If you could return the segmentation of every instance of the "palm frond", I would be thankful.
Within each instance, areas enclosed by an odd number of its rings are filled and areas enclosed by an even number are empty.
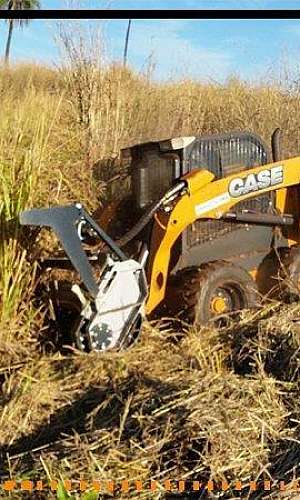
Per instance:
[[[39,0],[0,0],[0,9],[3,10],[31,10],[40,9],[41,5]]]

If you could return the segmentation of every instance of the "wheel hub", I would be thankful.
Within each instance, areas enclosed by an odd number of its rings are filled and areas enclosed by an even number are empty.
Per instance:
[[[218,295],[214,296],[212,300],[210,305],[211,311],[215,314],[223,314],[229,310],[229,306],[228,299],[225,297],[223,295],[220,291]]]

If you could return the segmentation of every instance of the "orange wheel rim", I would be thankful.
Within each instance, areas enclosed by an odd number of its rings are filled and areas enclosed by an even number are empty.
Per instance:
[[[223,297],[217,296],[215,297],[213,297],[210,307],[211,307],[211,311],[216,314],[221,314],[226,312],[228,308],[227,303],[227,302]]]

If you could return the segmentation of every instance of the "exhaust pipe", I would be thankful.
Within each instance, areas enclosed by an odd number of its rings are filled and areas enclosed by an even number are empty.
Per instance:
[[[282,159],[281,154],[281,135],[282,131],[279,127],[274,130],[271,139],[272,155],[274,163],[275,162],[279,161]]]

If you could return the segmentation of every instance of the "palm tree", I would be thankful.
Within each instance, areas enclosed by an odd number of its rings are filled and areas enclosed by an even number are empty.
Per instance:
[[[32,10],[40,8],[40,0],[0,0],[0,10]],[[5,52],[5,56],[4,60],[6,65],[8,65],[10,52],[11,42],[14,25],[16,24],[21,28],[29,23],[29,19],[7,19],[8,25],[8,35],[7,39]]]

